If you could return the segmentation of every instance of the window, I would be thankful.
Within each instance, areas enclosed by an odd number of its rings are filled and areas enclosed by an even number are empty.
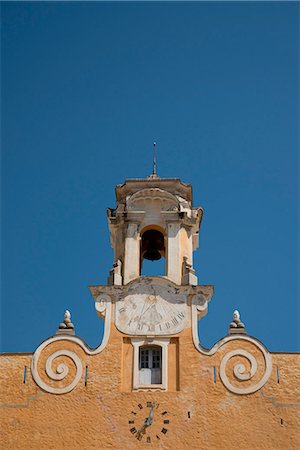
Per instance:
[[[140,384],[161,384],[162,380],[162,351],[161,347],[140,347],[139,356],[139,378]]]
[[[134,348],[133,361],[133,389],[158,389],[167,390],[168,371],[168,346],[171,338],[161,337],[157,339],[139,338],[131,338],[131,342]]]

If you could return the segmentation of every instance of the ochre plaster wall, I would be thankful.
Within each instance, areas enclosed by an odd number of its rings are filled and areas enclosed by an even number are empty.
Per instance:
[[[85,384],[85,370],[79,383],[71,392],[61,395],[49,394],[38,387],[31,376],[30,367],[32,355],[28,354],[5,354],[1,356],[1,449],[9,450],[78,449],[82,450],[103,449],[170,449],[224,450],[238,448],[242,450],[265,449],[300,449],[300,425],[299,413],[300,407],[299,382],[300,374],[300,357],[295,354],[272,354],[272,373],[264,387],[252,394],[238,395],[229,391],[220,380],[219,371],[220,362],[225,353],[238,347],[251,351],[258,360],[258,378],[263,367],[260,351],[247,342],[236,340],[227,343],[212,356],[203,355],[196,350],[192,340],[191,330],[187,329],[171,340],[169,347],[169,388],[167,392],[159,391],[131,392],[132,372],[132,345],[113,325],[109,341],[105,349],[99,355],[89,356],[76,344],[65,340],[52,343],[45,349],[39,362],[44,381],[51,384],[43,368],[48,355],[59,349],[67,349],[76,352],[83,362],[83,367],[88,367],[88,378]],[[148,413],[146,402],[155,402],[153,425],[147,431],[152,443],[137,440],[130,430],[133,426],[140,427]],[[70,371],[68,377],[72,378],[75,369],[69,363]],[[65,384],[65,380],[52,382],[56,386]],[[25,365],[27,369],[27,376],[24,384],[23,379]],[[66,357],[61,357],[61,361],[70,363]],[[162,427],[167,429],[166,435],[161,432]],[[232,368],[229,364],[228,373],[229,378]],[[164,420],[169,420],[169,424],[164,424]],[[214,378],[214,366],[217,372]],[[129,424],[133,419],[135,424]]]

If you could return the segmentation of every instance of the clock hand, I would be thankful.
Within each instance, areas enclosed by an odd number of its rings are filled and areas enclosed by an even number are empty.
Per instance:
[[[141,428],[137,431],[136,438],[140,440],[141,440],[143,435],[145,434],[145,430],[149,425],[148,426],[146,422],[147,418]]]
[[[147,427],[148,426],[152,425],[153,420],[154,406],[154,402],[151,407],[150,414],[149,412],[149,417],[146,419],[145,423],[147,423]]]
[[[148,418],[145,419],[144,423],[140,429],[140,431],[139,429],[136,436],[139,440],[144,433],[145,435],[145,429],[152,425],[153,419],[154,404],[152,404],[150,412]]]
[[[139,429],[137,433],[137,437],[138,437],[143,434],[145,433],[145,428],[147,427],[146,422],[146,420],[140,429]]]

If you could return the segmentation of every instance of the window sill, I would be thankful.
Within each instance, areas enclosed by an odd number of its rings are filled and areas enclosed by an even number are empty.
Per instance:
[[[133,388],[134,391],[139,390],[146,390],[144,389],[151,390],[166,390],[166,386],[165,388],[162,384],[149,384],[145,385],[139,385]]]

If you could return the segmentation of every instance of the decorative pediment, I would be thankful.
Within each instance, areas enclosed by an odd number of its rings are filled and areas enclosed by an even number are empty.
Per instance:
[[[159,188],[145,188],[127,197],[126,201],[126,205],[128,210],[135,210],[140,211],[144,210],[146,204],[147,205],[152,206],[154,201],[159,209],[159,210],[170,211],[179,211],[179,202],[176,196],[166,191]]]

